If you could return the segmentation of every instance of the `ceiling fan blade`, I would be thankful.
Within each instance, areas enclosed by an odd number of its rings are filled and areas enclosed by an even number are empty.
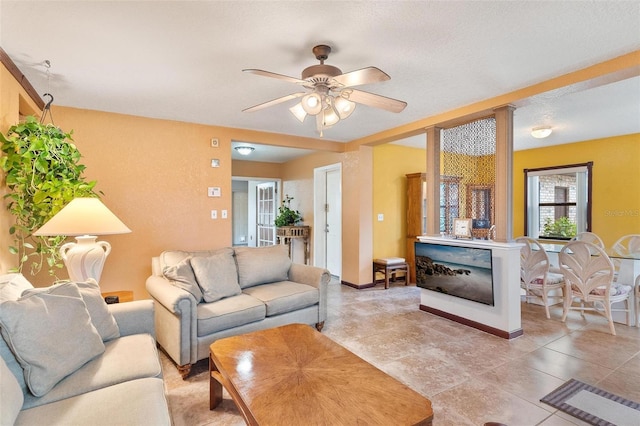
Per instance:
[[[291,94],[278,98],[274,99],[270,101],[252,106],[241,111],[243,112],[252,112],[258,110],[278,104],[286,101],[304,96],[307,93],[303,92],[299,92]]]
[[[386,110],[392,112],[399,113],[407,106],[406,102],[359,90],[351,89],[348,99],[354,102],[364,104],[369,106]]]
[[[291,82],[297,84],[308,84],[307,81],[292,77],[271,72],[258,69],[245,69],[241,71],[254,74],[286,81]]]
[[[333,79],[345,87],[349,87],[354,86],[385,81],[390,79],[390,76],[381,70],[375,67],[368,67],[353,71],[333,77]]]

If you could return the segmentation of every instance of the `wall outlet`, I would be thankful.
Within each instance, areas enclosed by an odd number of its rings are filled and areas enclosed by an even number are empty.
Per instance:
[[[227,210],[221,210],[221,215],[222,219],[226,219],[228,215]]]
[[[384,214],[379,213],[377,216],[377,220],[379,221],[383,221],[384,219]]]
[[[217,210],[211,210],[211,219],[217,219]]]

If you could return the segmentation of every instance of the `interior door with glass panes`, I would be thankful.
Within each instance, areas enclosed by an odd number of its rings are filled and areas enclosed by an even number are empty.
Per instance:
[[[257,215],[257,246],[265,246],[274,245],[276,241],[276,233],[274,221],[276,216],[277,202],[276,198],[277,194],[277,189],[276,182],[265,182],[257,185],[256,197]]]

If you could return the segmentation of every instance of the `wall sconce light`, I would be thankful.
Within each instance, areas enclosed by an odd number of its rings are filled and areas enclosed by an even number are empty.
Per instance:
[[[534,138],[538,138],[539,139],[548,137],[552,132],[552,131],[551,127],[547,126],[543,126],[539,127],[536,127],[532,129],[531,134]]]
[[[238,153],[244,156],[250,155],[255,149],[254,147],[248,146],[238,146],[234,148]]]

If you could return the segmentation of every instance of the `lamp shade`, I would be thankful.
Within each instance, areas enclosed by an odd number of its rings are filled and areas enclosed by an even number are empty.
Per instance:
[[[33,234],[37,236],[54,236],[63,235],[68,236],[91,235],[108,235],[128,233],[132,231],[121,221],[97,198],[75,198]]]

